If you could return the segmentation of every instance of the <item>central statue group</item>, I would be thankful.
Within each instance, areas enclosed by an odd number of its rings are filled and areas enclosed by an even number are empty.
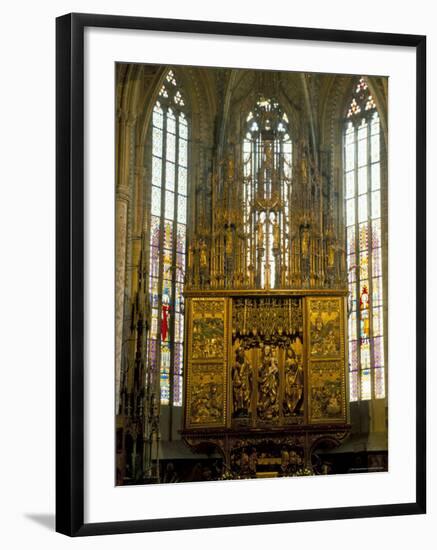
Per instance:
[[[258,418],[264,422],[274,421],[280,416],[281,397],[282,395],[282,412],[284,416],[298,416],[302,414],[304,381],[304,375],[300,357],[291,346],[286,348],[286,356],[284,362],[283,389],[281,393],[281,377],[277,359],[271,346],[266,344],[262,350],[262,359],[258,368],[255,382],[253,369],[246,356],[244,347],[240,344],[236,350],[236,359],[232,374],[233,396],[233,418],[249,418],[252,408],[254,381],[257,385],[256,410]]]

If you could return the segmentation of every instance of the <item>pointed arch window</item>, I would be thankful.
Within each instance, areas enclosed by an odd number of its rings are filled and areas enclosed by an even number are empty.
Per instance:
[[[246,118],[245,136],[243,140],[243,149],[245,222],[245,232],[248,237],[246,264],[248,271],[252,273],[255,285],[260,288],[281,288],[281,263],[288,265],[288,247],[286,241],[286,229],[289,212],[289,199],[291,191],[292,147],[288,117],[276,99],[261,97]]]
[[[344,188],[349,302],[348,313],[350,401],[385,398],[384,318],[383,311],[384,306],[382,260],[381,205],[381,153],[380,122],[375,103],[365,80],[361,78],[355,85],[351,101],[347,110],[344,131]]]
[[[152,155],[150,215],[150,257],[149,290],[151,297],[151,327],[148,339],[148,360],[153,372],[159,372],[161,404],[182,405],[183,332],[184,316],[183,286],[186,263],[185,259],[187,210],[187,179],[189,126],[185,109],[185,101],[173,70],[169,70],[165,77],[153,110],[152,121]]]

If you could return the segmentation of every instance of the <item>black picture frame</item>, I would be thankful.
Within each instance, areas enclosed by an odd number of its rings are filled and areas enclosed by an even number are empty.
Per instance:
[[[422,514],[426,511],[426,285],[426,36],[229,23],[87,14],[67,14],[56,20],[56,129],[57,137],[56,160],[56,230],[56,443],[56,531],[71,536],[78,536],[266,524],[399,515]],[[84,216],[84,31],[86,27],[164,31],[220,35],[306,40],[355,44],[359,43],[414,48],[416,53],[416,198],[416,280],[421,282],[416,286],[416,323],[417,329],[416,380],[416,498],[414,502],[336,508],[152,519],[98,523],[84,523]]]

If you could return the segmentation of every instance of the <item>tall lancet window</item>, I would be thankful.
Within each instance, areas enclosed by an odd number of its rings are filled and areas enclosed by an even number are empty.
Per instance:
[[[374,100],[364,79],[360,79],[356,85],[346,116],[344,135],[344,178],[349,304],[349,361],[350,395],[351,401],[385,398],[384,351],[383,297],[381,238],[381,146],[380,123]]]
[[[148,343],[148,361],[154,372],[160,372],[161,404],[182,405],[183,328],[184,306],[182,293],[186,262],[185,258],[187,209],[187,165],[189,128],[185,108],[184,98],[178,85],[174,71],[170,70],[166,75],[153,111],[152,124],[152,158],[150,216],[150,264],[149,287],[152,305],[152,320]]]
[[[288,264],[288,247],[286,230],[289,213],[289,203],[291,190],[292,148],[288,117],[276,100],[260,97],[246,119],[245,137],[243,141],[245,225],[247,240],[246,264],[252,284],[259,288],[279,288],[285,285],[285,275]]]

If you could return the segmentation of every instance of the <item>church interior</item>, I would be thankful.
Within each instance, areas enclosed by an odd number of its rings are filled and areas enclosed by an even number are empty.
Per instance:
[[[388,426],[387,149],[388,79],[382,76],[321,74],[240,69],[119,63],[116,67],[115,222],[116,263],[115,268],[115,484],[123,485],[388,471]]]

